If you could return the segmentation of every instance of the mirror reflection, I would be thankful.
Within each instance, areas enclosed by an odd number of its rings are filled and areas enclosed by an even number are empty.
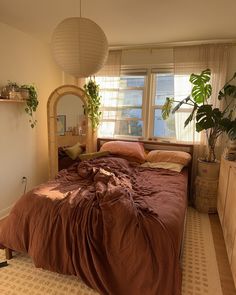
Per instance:
[[[78,96],[71,94],[67,94],[60,97],[57,104],[57,108],[56,112],[57,116],[57,138],[58,160],[58,170],[66,169],[74,162],[81,153],[85,152],[86,148],[87,121],[86,119],[84,105],[83,101]]]

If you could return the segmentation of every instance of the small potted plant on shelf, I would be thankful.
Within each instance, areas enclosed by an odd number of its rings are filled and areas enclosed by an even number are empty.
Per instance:
[[[213,178],[218,178],[219,170],[219,163],[216,159],[216,143],[218,138],[225,132],[232,140],[236,139],[236,120],[235,116],[236,102],[236,86],[229,83],[236,78],[236,72],[233,76],[222,88],[218,94],[217,99],[224,102],[224,106],[222,110],[218,108],[214,108],[209,99],[210,99],[212,92],[212,87],[210,83],[211,75],[210,69],[206,69],[199,74],[191,74],[189,81],[192,83],[193,87],[190,95],[180,101],[179,101],[174,98],[167,97],[164,105],[162,109],[162,115],[163,119],[168,118],[171,112],[174,113],[180,109],[182,105],[187,105],[192,107],[192,112],[186,120],[184,126],[186,127],[193,119],[195,122],[196,131],[198,132],[205,131],[207,142],[207,152],[204,159],[199,159],[199,163],[198,168],[199,172],[203,171],[210,177],[211,172]]]
[[[19,85],[15,82],[8,81],[8,84],[2,89],[1,93],[1,97],[8,99],[25,101],[27,106],[25,109],[26,113],[31,117],[29,121],[32,128],[34,128],[37,122],[37,121],[34,117],[34,111],[35,113],[37,108],[39,101],[38,103],[38,98],[37,91],[34,85]]]

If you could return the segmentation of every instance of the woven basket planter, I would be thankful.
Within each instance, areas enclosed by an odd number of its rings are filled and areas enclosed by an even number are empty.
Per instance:
[[[198,176],[197,175],[195,182],[195,206],[198,211],[204,213],[216,213],[217,211],[217,198],[218,180],[211,180]]]

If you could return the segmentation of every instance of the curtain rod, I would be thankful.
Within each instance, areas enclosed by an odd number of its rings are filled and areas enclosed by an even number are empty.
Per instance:
[[[218,44],[232,45],[236,45],[236,39],[216,39],[214,40],[208,40],[188,41],[175,42],[159,43],[147,43],[143,44],[117,45],[111,45],[109,46],[109,50],[129,50],[148,49],[166,49],[175,47],[188,46],[199,45]]]

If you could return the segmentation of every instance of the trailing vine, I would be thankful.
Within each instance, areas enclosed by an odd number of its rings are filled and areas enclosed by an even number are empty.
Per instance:
[[[37,122],[37,121],[34,117],[34,112],[36,112],[37,107],[39,103],[38,99],[38,95],[36,89],[33,85],[23,85],[19,88],[23,89],[27,89],[29,91],[29,95],[27,99],[26,98],[26,103],[27,107],[25,109],[26,113],[31,117],[29,120],[32,129],[33,128],[34,128]]]
[[[101,98],[99,94],[99,85],[95,82],[95,78],[93,81],[90,77],[90,80],[84,85],[84,89],[88,97],[88,99],[87,104],[85,108],[85,112],[90,120],[91,120],[92,128],[93,131],[95,131],[99,125],[100,123],[101,114],[102,114],[100,110],[101,102]]]

